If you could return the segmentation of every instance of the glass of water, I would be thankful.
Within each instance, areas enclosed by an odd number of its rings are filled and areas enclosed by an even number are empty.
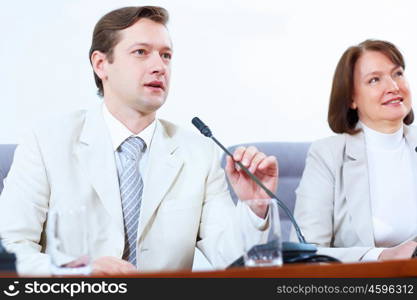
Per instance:
[[[277,202],[273,199],[255,199],[251,200],[244,200],[243,202],[250,207],[262,206],[267,208],[266,222],[264,230],[256,234],[248,232],[243,225],[242,227],[242,234],[244,255],[243,255],[245,266],[250,267],[281,266],[283,262],[282,253],[282,248],[281,231],[279,214]]]
[[[50,254],[52,275],[87,275],[91,273],[90,248],[88,233],[87,210],[85,206],[66,208],[54,208],[49,211],[47,227],[47,237],[48,249],[47,253]]]

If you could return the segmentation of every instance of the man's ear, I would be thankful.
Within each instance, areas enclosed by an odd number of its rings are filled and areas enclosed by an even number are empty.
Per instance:
[[[95,73],[102,81],[107,79],[107,74],[105,66],[108,62],[105,54],[97,50],[96,50],[92,53],[91,57],[91,61],[93,69]]]

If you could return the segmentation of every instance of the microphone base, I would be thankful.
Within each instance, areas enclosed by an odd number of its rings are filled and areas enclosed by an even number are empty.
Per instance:
[[[318,262],[320,258],[321,263],[325,261],[332,262],[336,262],[337,260],[333,258],[319,255],[316,254],[318,248],[313,244],[302,243],[290,242],[287,241],[282,243],[282,247],[283,261],[284,264],[297,263]],[[226,268],[243,267],[244,265],[244,260],[242,255]],[[267,246],[266,244],[264,245],[257,245],[253,248],[259,247],[263,247]]]
[[[312,257],[316,255],[317,249],[317,247],[313,244],[303,243],[289,242],[287,241],[282,243],[283,261],[285,263],[293,263],[298,262],[305,261]]]

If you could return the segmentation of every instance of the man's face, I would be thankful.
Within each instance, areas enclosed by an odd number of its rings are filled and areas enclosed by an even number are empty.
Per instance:
[[[141,19],[133,25],[119,32],[120,37],[119,43],[114,47],[113,54],[113,59],[111,63],[106,59],[104,65],[105,77],[103,81],[104,93],[105,101],[113,101],[116,105],[121,105],[145,114],[152,113],[162,106],[168,94],[170,74],[170,65],[172,53],[171,42],[168,32],[165,26],[148,19]]]

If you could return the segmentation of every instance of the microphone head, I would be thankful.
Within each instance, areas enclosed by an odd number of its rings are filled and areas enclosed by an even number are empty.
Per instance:
[[[198,117],[194,117],[192,120],[192,124],[205,136],[208,137],[212,137],[212,135],[211,131],[208,126],[203,123]]]

